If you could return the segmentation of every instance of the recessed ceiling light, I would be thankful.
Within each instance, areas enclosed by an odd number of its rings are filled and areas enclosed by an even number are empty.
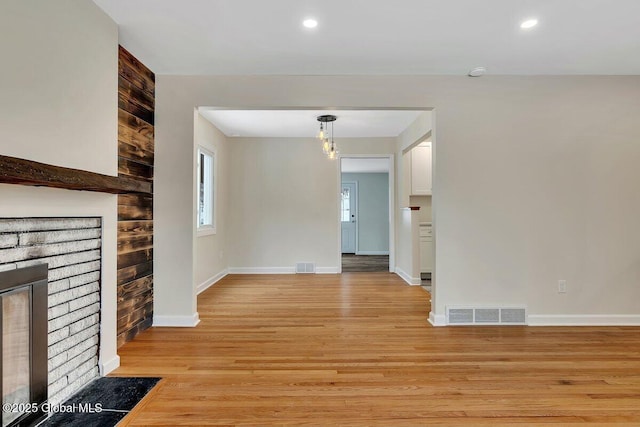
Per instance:
[[[529,29],[534,27],[538,24],[538,20],[534,18],[530,19],[528,19],[522,22],[520,26],[523,29]]]
[[[304,27],[309,28],[313,28],[317,27],[318,23],[317,20],[316,20],[312,18],[307,18],[309,19],[305,19],[303,22]]]

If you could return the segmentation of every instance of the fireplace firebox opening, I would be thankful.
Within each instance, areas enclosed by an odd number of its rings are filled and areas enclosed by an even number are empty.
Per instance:
[[[48,264],[39,264],[33,266],[0,272],[0,331],[2,332],[0,342],[0,377],[3,407],[1,427],[34,425],[48,416],[43,410],[48,391],[48,341],[47,328],[48,292],[47,288]]]

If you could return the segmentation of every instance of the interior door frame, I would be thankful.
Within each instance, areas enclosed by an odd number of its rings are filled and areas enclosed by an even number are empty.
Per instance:
[[[337,181],[337,196],[341,193],[342,182],[341,178],[342,172],[342,159],[347,158],[357,159],[378,158],[385,158],[389,159],[389,170],[388,174],[389,194],[388,204],[389,222],[389,272],[394,273],[395,271],[395,210],[395,155],[391,153],[389,154],[347,154],[338,156]],[[337,197],[336,211],[336,217],[338,221],[337,233],[338,237],[337,242],[337,258],[338,274],[342,273],[341,216],[341,202],[340,197]],[[358,249],[358,233],[357,229],[359,224],[357,221],[356,226],[356,252]],[[356,209],[357,215],[360,209]]]

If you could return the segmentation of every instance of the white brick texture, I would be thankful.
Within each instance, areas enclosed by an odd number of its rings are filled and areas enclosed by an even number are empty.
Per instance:
[[[48,333],[49,402],[55,404],[63,401],[99,375],[98,360],[100,321],[101,218],[0,218],[0,272],[45,263],[49,266]]]

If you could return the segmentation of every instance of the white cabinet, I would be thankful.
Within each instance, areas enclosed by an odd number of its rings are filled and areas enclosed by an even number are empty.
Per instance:
[[[420,273],[432,273],[433,271],[434,256],[433,251],[433,241],[432,226],[429,224],[420,224],[419,229],[419,237],[420,259]]]
[[[423,142],[411,150],[411,195],[432,195],[432,149],[431,142]]]

